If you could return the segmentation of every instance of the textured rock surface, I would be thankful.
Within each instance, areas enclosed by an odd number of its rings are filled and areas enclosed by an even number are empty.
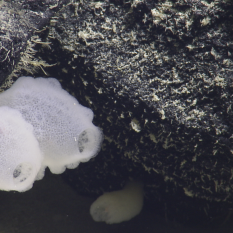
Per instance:
[[[216,3],[210,5],[193,1],[174,4],[170,3],[150,4],[148,8],[146,3],[136,1],[132,4],[122,7],[107,3],[76,4],[69,7],[60,12],[57,24],[51,30],[64,48],[70,52],[83,55],[86,67],[89,66],[96,74],[96,78],[83,78],[83,85],[87,91],[79,96],[88,95],[90,104],[104,117],[102,127],[106,136],[106,145],[113,144],[119,151],[108,151],[114,158],[119,156],[133,161],[140,167],[149,173],[156,174],[161,174],[168,180],[173,180],[176,184],[185,187],[188,194],[224,200],[227,196],[226,190],[230,188],[229,182],[231,175],[231,127],[230,123],[231,93],[231,56],[232,44],[227,25],[227,13]],[[210,22],[204,26],[201,22],[205,17],[210,17]],[[181,7],[185,7],[182,14],[177,10]],[[224,16],[226,21],[216,19]],[[98,101],[95,100],[98,95]]]
[[[38,51],[36,55],[47,64],[55,64],[44,69],[49,76],[57,77],[68,90],[75,95],[82,104],[92,108],[95,114],[95,124],[102,128],[105,136],[102,151],[92,162],[82,164],[75,170],[67,172],[65,176],[79,192],[87,194],[97,194],[118,188],[130,177],[139,178],[145,182],[145,196],[165,213],[172,214],[181,213],[185,216],[189,216],[186,208],[191,212],[203,210],[209,201],[224,201],[226,206],[221,203],[205,209],[210,218],[232,203],[233,175],[232,142],[232,90],[233,66],[232,17],[232,2],[180,0],[176,1],[133,1],[126,3],[115,1],[96,2],[86,1],[69,4],[54,15],[51,25],[39,34],[41,40],[51,47],[43,47],[39,42],[35,47]],[[39,69],[34,75],[44,74]]]
[[[14,67],[19,61],[22,56],[25,49],[28,41],[33,34],[34,31],[37,30],[47,23],[55,10],[58,10],[66,0],[59,0],[61,1],[53,0],[42,1],[24,0],[17,0],[15,1],[1,1],[0,4],[0,69],[0,84],[12,71]],[[29,62],[25,60],[24,62]]]

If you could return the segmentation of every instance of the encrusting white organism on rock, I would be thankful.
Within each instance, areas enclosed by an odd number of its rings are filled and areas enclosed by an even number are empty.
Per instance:
[[[143,184],[138,181],[129,181],[122,190],[110,192],[105,193],[101,196],[91,205],[90,209],[90,213],[93,219],[98,222],[105,222],[109,224],[118,223],[130,220],[141,212],[143,205]]]
[[[92,110],[81,105],[77,100],[61,87],[60,83],[55,78],[41,78],[21,77],[13,84],[11,88],[0,94],[0,109],[4,108],[3,106],[14,109],[15,113],[15,121],[21,117],[21,122],[26,121],[18,128],[26,132],[27,125],[30,125],[32,138],[34,137],[41,151],[41,156],[36,167],[31,167],[31,174],[36,174],[37,179],[43,178],[45,168],[48,167],[52,173],[59,174],[65,171],[66,168],[76,168],[80,162],[86,162],[96,155],[100,149],[103,137],[101,130],[92,123],[93,118],[93,114]],[[0,130],[0,137],[4,138],[0,140],[0,161],[13,161],[17,157],[12,150],[10,146],[6,147],[4,139],[7,135],[6,131],[7,127],[3,126]],[[24,148],[20,148],[20,138],[19,142],[15,141],[16,144],[11,143],[11,146],[17,145],[20,151],[26,151],[32,148],[35,143],[31,145],[29,141],[27,145],[23,144]],[[13,178],[17,174],[13,172],[26,157],[26,153],[22,153],[18,163],[14,161],[15,167],[11,167],[12,174]],[[4,114],[9,112],[3,109],[0,115],[0,122],[7,118]],[[21,184],[30,181],[25,175],[25,179],[20,180]],[[26,168],[17,170],[22,175]],[[0,189],[9,190],[9,188],[5,188],[0,185]],[[0,174],[0,184],[4,178]],[[15,188],[11,190],[23,191],[21,188],[17,189]],[[32,187],[34,179],[30,179]],[[32,151],[31,157],[35,156]],[[38,166],[40,170],[38,173]]]
[[[31,188],[34,181],[37,177],[37,175],[41,167],[43,156],[39,147],[39,144],[35,137],[33,133],[33,129],[32,125],[26,122],[19,111],[18,111],[5,106],[0,108],[0,189],[8,191],[12,190],[19,191],[25,191]]]

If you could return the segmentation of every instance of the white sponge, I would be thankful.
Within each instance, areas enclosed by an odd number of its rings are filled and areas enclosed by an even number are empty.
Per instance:
[[[103,221],[109,224],[118,223],[129,220],[139,214],[143,206],[143,190],[142,183],[134,181],[129,181],[126,185],[123,190],[116,191],[112,192],[108,192],[99,197],[90,207],[90,213],[92,217],[95,221]]]
[[[58,174],[62,173],[67,168],[76,168],[80,162],[85,162],[97,154],[100,148],[102,140],[102,133],[98,127],[94,126],[92,122],[93,118],[93,111],[80,105],[76,99],[63,89],[58,81],[53,78],[44,78],[20,77],[13,85],[10,89],[0,94],[0,106],[5,105],[15,109],[19,110],[25,120],[33,126],[35,136],[37,139],[44,156],[42,167],[39,177],[40,179],[43,175],[43,170],[47,165],[53,173]]]
[[[31,188],[40,168],[43,157],[39,147],[39,143],[37,141],[33,133],[33,129],[32,125],[26,122],[23,118],[19,111],[12,109],[8,107],[0,107],[0,178],[0,189],[8,191],[10,190],[21,191],[25,191]]]

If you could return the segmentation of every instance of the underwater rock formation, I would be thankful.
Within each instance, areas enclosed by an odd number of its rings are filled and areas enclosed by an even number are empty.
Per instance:
[[[42,59],[45,63],[53,65],[34,71],[32,75],[39,76],[45,72],[50,76],[55,76],[61,79],[62,85],[75,95],[82,105],[89,106],[95,113],[94,123],[103,130],[105,137],[101,153],[92,161],[64,174],[66,180],[81,193],[101,195],[103,191],[111,191],[119,189],[128,177],[140,177],[145,185],[145,195],[147,200],[154,201],[159,208],[178,218],[181,213],[184,219],[195,210],[203,209],[211,200],[226,204],[226,209],[230,208],[227,203],[233,203],[232,191],[233,187],[232,178],[232,94],[233,90],[232,79],[233,51],[232,32],[232,2],[186,1],[128,1],[107,1],[98,2],[86,1],[82,3],[75,1],[62,8],[54,15],[52,23],[37,35],[41,41],[50,45],[46,47],[39,43],[34,46],[38,52],[33,56]],[[212,216],[216,209],[209,208],[207,216]],[[21,73],[26,73],[21,65]],[[16,71],[20,73],[19,66]]]

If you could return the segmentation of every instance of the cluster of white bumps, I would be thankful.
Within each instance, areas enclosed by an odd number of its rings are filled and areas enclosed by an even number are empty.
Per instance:
[[[80,162],[85,162],[97,154],[100,148],[102,140],[102,133],[99,128],[93,125],[93,111],[80,105],[76,99],[63,89],[58,81],[53,78],[44,78],[20,77],[13,85],[10,89],[0,94],[0,190],[8,190],[25,191],[31,188],[35,180],[43,178],[45,168],[48,166],[52,173],[59,174],[63,172],[67,168],[76,168]]]

